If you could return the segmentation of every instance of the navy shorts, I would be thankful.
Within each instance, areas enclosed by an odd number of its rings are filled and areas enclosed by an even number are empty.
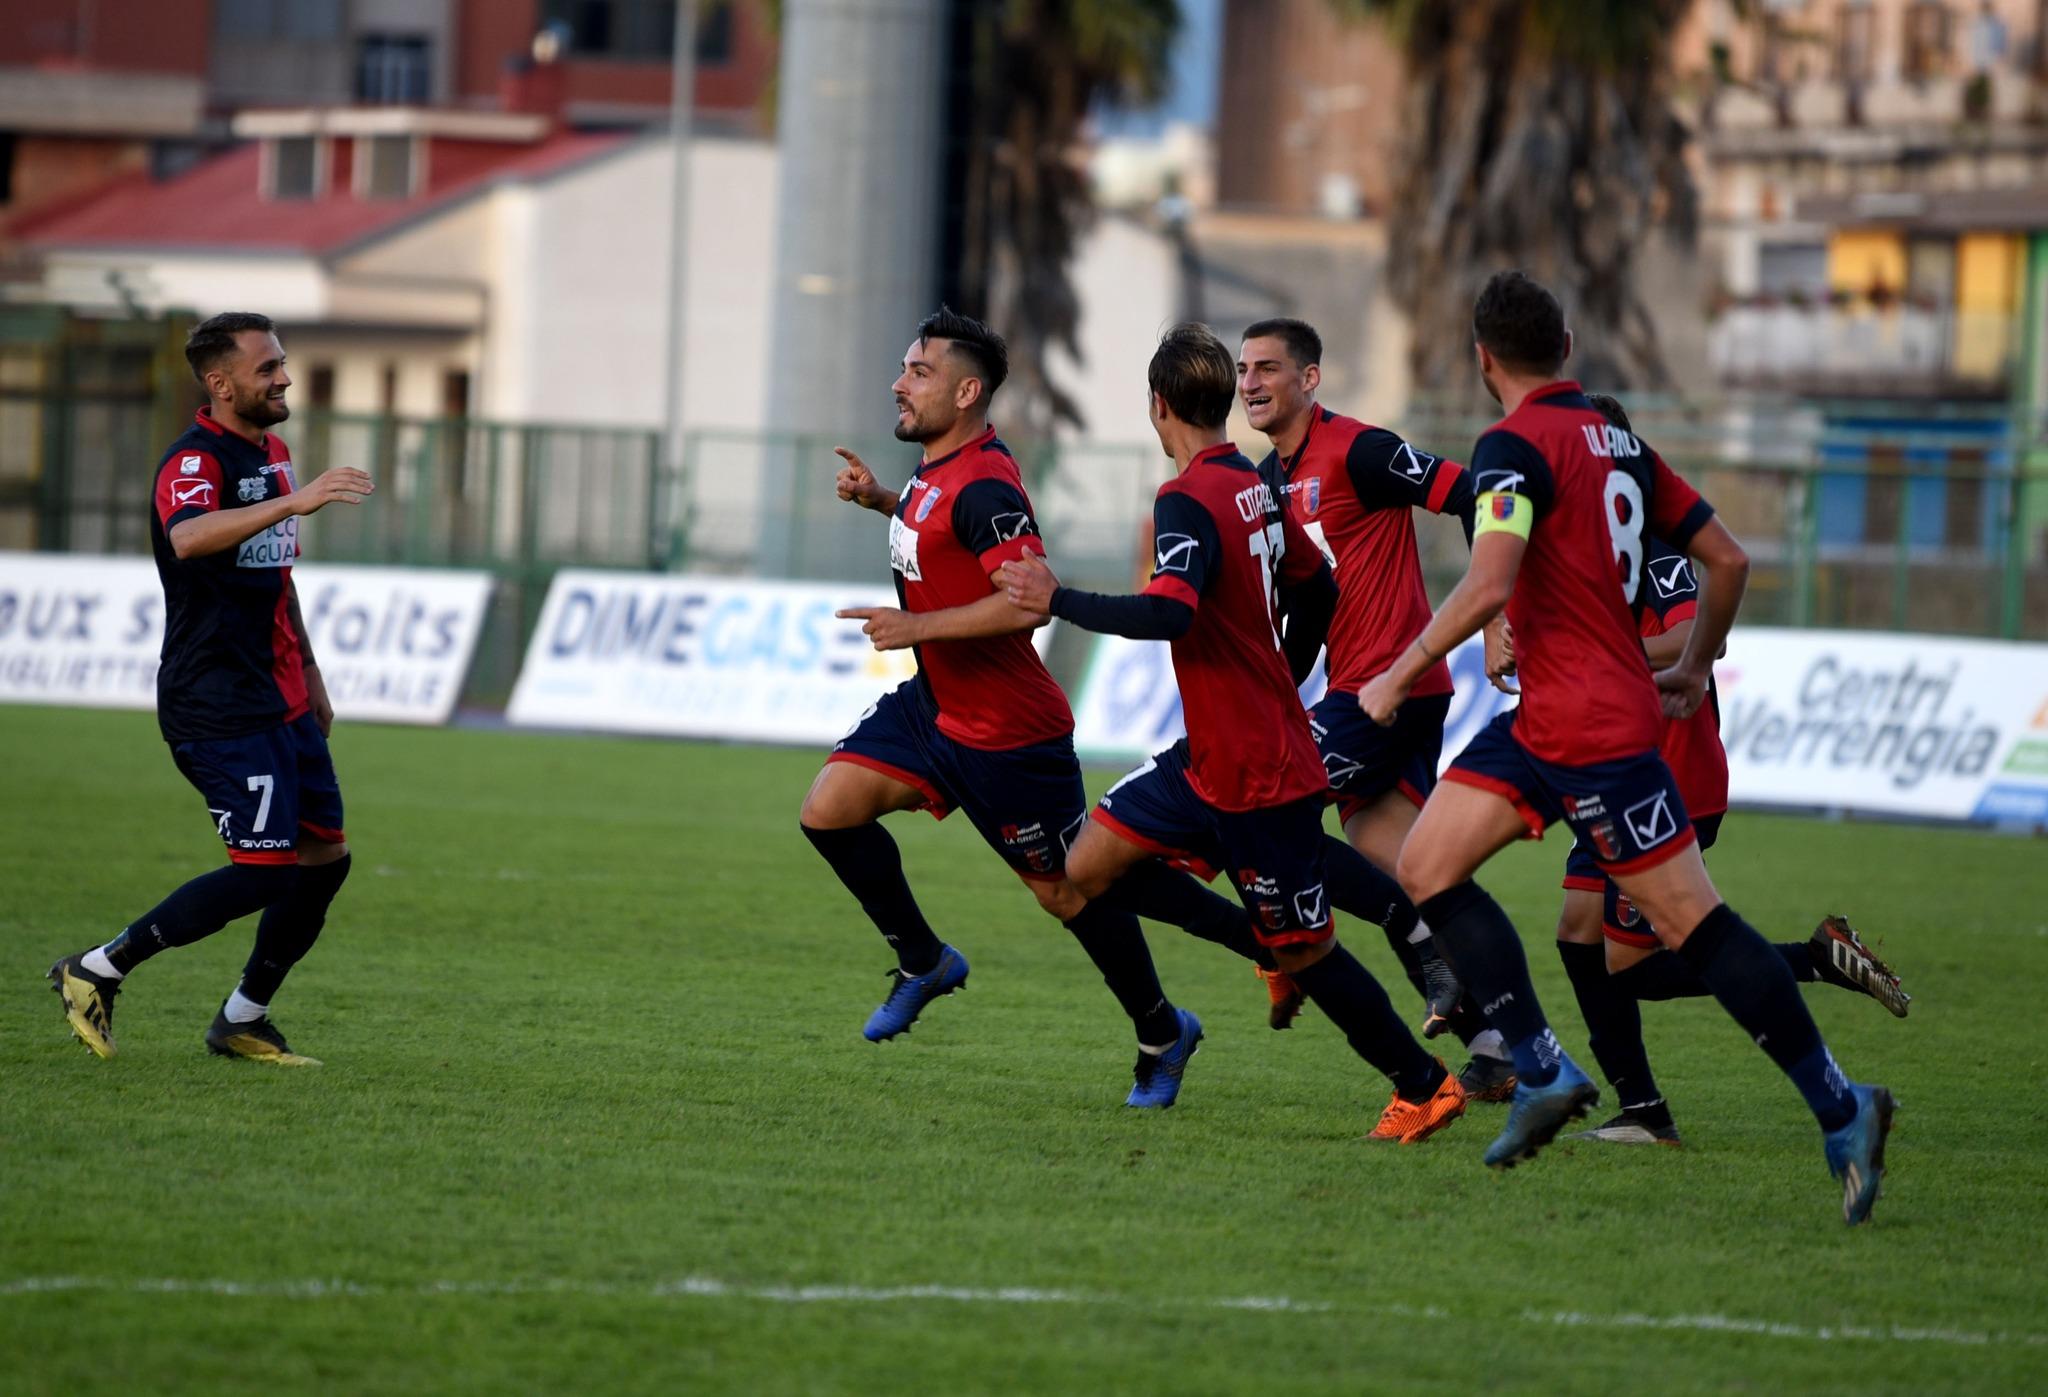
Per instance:
[[[174,742],[170,750],[180,772],[201,793],[232,862],[251,864],[294,864],[300,833],[335,844],[345,840],[343,804],[328,745],[315,719],[309,712],[292,721],[266,730],[233,738]]]
[[[1329,692],[1309,712],[1312,728],[1342,819],[1347,819],[1388,792],[1397,789],[1420,809],[1436,783],[1444,728],[1453,696],[1446,694],[1404,700],[1390,726],[1382,727],[1363,712],[1354,693]]]
[[[1577,766],[1550,763],[1530,753],[1513,734],[1514,709],[1501,712],[1473,738],[1444,775],[1446,780],[1488,790],[1511,801],[1535,838],[1560,818],[1568,823],[1578,841],[1588,846],[1590,860],[1604,876],[1624,875],[1659,865],[1692,844],[1696,837],[1671,771],[1655,748],[1634,756]]]
[[[1566,889],[1601,892],[1602,896],[1602,929],[1606,938],[1643,949],[1655,949],[1661,944],[1639,909],[1599,867],[1584,842],[1575,841],[1567,856],[1562,886]],[[1724,815],[1718,813],[1692,821],[1698,844],[1703,853],[1713,847]]]
[[[881,772],[916,789],[926,798],[922,807],[941,820],[958,807],[984,839],[1023,879],[1054,882],[1064,876],[1065,852],[1086,816],[1087,798],[1071,737],[1007,750],[983,750],[960,744],[940,732],[913,678],[881,697],[834,747],[827,760],[849,762]]]
[[[1130,843],[1207,878],[1228,869],[1260,941],[1269,947],[1321,942],[1333,933],[1324,881],[1322,813],[1328,801],[1321,794],[1274,807],[1243,812],[1221,811],[1201,798],[1187,778],[1188,750],[1184,739],[1134,769],[1111,787],[1093,812],[1093,818]]]

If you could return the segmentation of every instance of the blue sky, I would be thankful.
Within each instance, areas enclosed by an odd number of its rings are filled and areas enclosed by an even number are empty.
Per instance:
[[[1106,109],[1098,113],[1098,122],[1105,135],[1139,137],[1155,135],[1170,121],[1184,121],[1208,128],[1214,127],[1218,96],[1220,48],[1222,33],[1224,0],[1179,0],[1181,31],[1174,48],[1169,92],[1160,103],[1150,108],[1127,112]]]

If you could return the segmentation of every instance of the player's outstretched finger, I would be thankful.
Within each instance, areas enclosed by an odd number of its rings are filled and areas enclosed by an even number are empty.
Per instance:
[[[877,608],[870,608],[857,607],[841,609],[835,612],[835,617],[842,619],[871,620],[876,613]]]

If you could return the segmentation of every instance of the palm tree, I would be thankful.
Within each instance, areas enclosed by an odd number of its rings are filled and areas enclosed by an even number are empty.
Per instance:
[[[1068,274],[1078,241],[1095,215],[1080,149],[1084,125],[1098,104],[1154,101],[1165,89],[1171,45],[1180,22],[1175,0],[956,0],[962,29],[955,43],[970,56],[951,116],[957,145],[958,239],[952,285],[961,309],[984,316],[1005,333],[1011,347],[1011,405],[1005,409],[1006,435],[1043,441],[1057,424],[1085,426],[1079,405],[1049,378],[1046,359],[1056,345],[1079,359],[1080,306]]]
[[[1496,269],[1517,265],[1560,291],[1579,329],[1577,362],[1586,377],[1619,387],[1670,385],[1655,326],[1637,286],[1637,253],[1660,226],[1689,242],[1697,226],[1697,197],[1684,157],[1691,133],[1671,108],[1670,43],[1692,0],[1331,0],[1342,12],[1384,20],[1406,55],[1407,87],[1400,140],[1403,158],[1388,213],[1390,289],[1412,325],[1411,369],[1424,392],[1464,393],[1473,382],[1469,311],[1479,283]]]

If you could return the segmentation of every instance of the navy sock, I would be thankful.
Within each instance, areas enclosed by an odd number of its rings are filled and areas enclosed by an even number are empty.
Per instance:
[[[125,929],[107,948],[108,960],[124,975],[163,950],[196,942],[238,919],[286,897],[301,874],[297,864],[230,864],[188,881]]]
[[[349,875],[353,854],[345,853],[340,859],[320,866],[300,866],[298,879],[290,891],[267,908],[259,923],[255,943],[242,975],[241,992],[254,1003],[269,1004],[290,971],[311,948],[323,928],[328,907]]]
[[[1219,896],[1190,875],[1156,859],[1146,859],[1126,871],[1101,899],[1130,913],[1179,928],[1200,939],[1210,941],[1269,970],[1275,967],[1271,956],[1256,940],[1248,915],[1238,902]]]
[[[1088,903],[1078,915],[1064,924],[1091,959],[1135,1027],[1140,1044],[1158,1046],[1174,1042],[1179,1032],[1178,1018],[1159,981],[1142,932],[1134,915],[1099,899]]]
[[[816,829],[803,825],[804,834],[832,868],[897,954],[900,968],[908,975],[926,974],[938,963],[942,945],[926,922],[904,876],[898,846],[877,821],[847,829]]]
[[[1417,909],[1430,926],[1439,950],[1456,970],[1489,1026],[1501,1032],[1522,1082],[1535,1087],[1545,1086],[1556,1077],[1560,1053],[1533,988],[1523,948],[1514,927],[1498,903],[1470,879],[1427,900]]]
[[[1445,1069],[1426,1052],[1395,1013],[1383,987],[1341,944],[1333,944],[1329,952],[1313,965],[1290,973],[1307,996],[1341,1029],[1356,1053],[1389,1078],[1398,1094],[1410,1101],[1426,1101],[1442,1082]]]
[[[1678,956],[1701,977],[1731,1016],[1794,1082],[1825,1132],[1840,1128],[1854,1118],[1857,1109],[1846,1078],[1832,1058],[1784,962],[1773,946],[1723,902],[1714,908],[1679,948]]]
[[[1647,1057],[1637,1001],[1606,971],[1604,946],[1559,942],[1557,947],[1589,1031],[1588,1046],[1624,1109],[1649,1104],[1661,1100]]]
[[[1713,992],[1683,958],[1668,951],[1658,951],[1612,977],[1638,1000],[1655,1001],[1708,996]],[[1773,943],[1774,948],[1798,982],[1811,982],[1818,978],[1806,943]]]

